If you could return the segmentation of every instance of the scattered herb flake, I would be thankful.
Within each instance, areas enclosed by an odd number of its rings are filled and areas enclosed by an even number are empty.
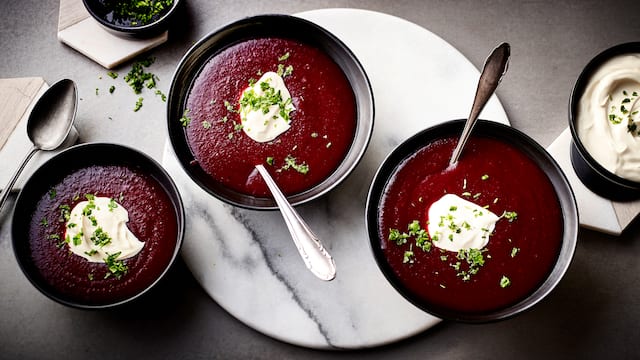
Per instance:
[[[519,253],[520,249],[521,248],[515,247],[513,247],[511,251],[510,257],[511,256],[513,258]]]
[[[286,52],[286,53],[279,57],[278,60],[280,62],[286,61],[290,56],[290,52]]]
[[[143,103],[143,97],[139,97],[138,100],[137,100],[133,111],[136,112],[142,107]]]
[[[166,96],[161,90],[157,89],[155,92],[155,96],[156,95],[160,96],[162,101],[165,102],[166,102],[167,97]]]
[[[190,117],[188,115],[190,111],[189,109],[185,109],[183,113],[183,115],[179,120],[183,127],[187,127],[191,121]]]

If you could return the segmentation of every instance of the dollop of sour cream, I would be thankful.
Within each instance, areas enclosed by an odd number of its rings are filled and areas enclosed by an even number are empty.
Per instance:
[[[579,138],[591,156],[607,170],[621,177],[635,181],[640,181],[640,125],[640,96],[640,54],[630,54],[617,56],[605,62],[591,77],[578,104],[576,124]]]
[[[65,238],[69,245],[71,252],[91,262],[104,262],[107,257],[119,253],[117,259],[121,260],[132,257],[138,254],[144,246],[144,242],[139,241],[126,225],[129,220],[128,211],[114,200],[106,197],[97,197],[89,196],[87,201],[80,201],[71,211],[66,226],[66,234]]]
[[[270,142],[290,128],[290,122],[289,113],[295,109],[289,92],[282,77],[275,72],[265,72],[258,81],[244,90],[240,98],[240,113],[242,128],[245,134],[257,142]]]
[[[429,222],[427,228],[430,237],[434,246],[448,251],[459,252],[460,250],[477,249],[482,249],[488,244],[490,235],[494,232],[495,225],[500,218],[495,214],[489,210],[479,206],[476,204],[453,194],[446,194],[431,205],[428,211]]]

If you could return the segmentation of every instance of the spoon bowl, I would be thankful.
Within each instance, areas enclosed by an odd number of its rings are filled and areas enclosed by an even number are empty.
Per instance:
[[[75,84],[72,80],[64,79],[57,82],[47,89],[44,93],[37,101],[27,121],[27,134],[33,146],[5,187],[0,197],[0,210],[2,210],[10,192],[23,169],[36,152],[41,150],[46,151],[55,150],[64,144],[72,131],[77,108],[77,89]],[[75,130],[73,133],[76,136]]]

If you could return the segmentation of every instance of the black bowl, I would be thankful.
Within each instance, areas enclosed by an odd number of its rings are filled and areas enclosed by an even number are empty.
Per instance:
[[[627,201],[640,198],[640,182],[638,182],[623,178],[611,172],[598,163],[590,154],[583,144],[579,136],[576,123],[579,102],[593,74],[604,63],[612,58],[620,55],[633,53],[640,54],[640,42],[631,42],[614,46],[603,51],[593,58],[585,67],[577,79],[571,94],[569,104],[569,123],[572,139],[570,150],[570,156],[573,168],[583,184],[596,194],[612,200]]]
[[[50,159],[37,169],[24,185],[16,201],[12,224],[12,242],[15,256],[22,271],[34,286],[42,293],[48,297],[62,304],[73,307],[87,309],[98,309],[109,308],[127,303],[145,294],[163,278],[176,260],[181,247],[184,235],[184,213],[183,204],[176,186],[168,174],[156,161],[144,154],[131,148],[120,145],[101,143],[76,145],[63,151]],[[159,184],[170,200],[177,224],[177,231],[174,249],[167,263],[162,265],[163,271],[145,287],[136,293],[112,302],[95,302],[87,301],[62,293],[44,279],[36,267],[31,253],[29,235],[30,224],[40,200],[48,194],[53,185],[58,183],[67,176],[76,171],[94,165],[117,165],[126,166],[148,175]]]
[[[369,80],[359,61],[346,45],[328,31],[309,21],[297,17],[285,15],[263,15],[247,18],[228,24],[204,37],[189,50],[180,62],[174,75],[168,96],[168,110],[167,117],[170,142],[180,164],[190,178],[204,190],[215,197],[230,204],[250,209],[267,210],[278,209],[273,198],[256,197],[237,192],[214,181],[201,167],[192,165],[194,158],[187,140],[184,129],[179,120],[184,114],[188,96],[194,80],[208,61],[221,51],[234,44],[250,39],[270,37],[278,37],[296,40],[318,48],[330,57],[340,68],[350,83],[355,97],[357,122],[354,138],[346,155],[336,170],[318,185],[301,193],[291,195],[287,198],[294,205],[301,204],[324,195],[344,180],[356,166],[362,157],[368,145],[373,128],[374,110],[373,96]]]
[[[436,140],[461,134],[465,120],[454,120],[423,130],[406,140],[394,149],[382,163],[375,176],[369,191],[366,207],[366,225],[373,254],[378,266],[391,285],[406,299],[422,310],[440,318],[461,322],[480,323],[501,320],[514,316],[532,307],[550,293],[560,281],[570,264],[575,250],[579,225],[577,207],[573,193],[567,180],[561,169],[549,154],[531,138],[512,127],[494,122],[480,120],[475,125],[472,136],[481,136],[495,139],[515,146],[531,159],[548,177],[558,197],[564,223],[562,240],[559,253],[552,269],[545,280],[525,298],[505,308],[483,312],[460,312],[426,302],[408,289],[394,272],[388,262],[381,245],[386,239],[379,239],[378,223],[381,198],[397,166],[420,149]]]
[[[132,17],[124,15],[118,15],[116,11],[116,3],[125,1],[111,0],[83,0],[83,3],[89,14],[105,29],[113,34],[123,37],[146,38],[158,35],[168,29],[174,16],[177,12],[180,4],[183,0],[175,0],[166,8],[150,18],[150,20],[143,22],[137,21]]]

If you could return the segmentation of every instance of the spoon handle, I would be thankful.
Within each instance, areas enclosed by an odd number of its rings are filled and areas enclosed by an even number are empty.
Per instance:
[[[27,155],[13,175],[8,183],[2,191],[0,198],[0,211],[1,211],[16,181],[21,173],[28,162],[32,157],[39,149],[34,146]]]
[[[453,153],[449,164],[452,165],[457,162],[473,128],[479,115],[488,101],[495,91],[503,76],[507,71],[510,53],[510,45],[507,43],[502,43],[496,47],[486,59],[478,84],[474,100],[470,114],[466,122],[461,136]]]
[[[261,165],[256,165],[256,168],[263,178],[271,192],[279,208],[295,244],[306,266],[314,275],[323,280],[328,281],[335,278],[336,270],[334,260],[324,247],[318,238],[284,196],[266,169]]]

